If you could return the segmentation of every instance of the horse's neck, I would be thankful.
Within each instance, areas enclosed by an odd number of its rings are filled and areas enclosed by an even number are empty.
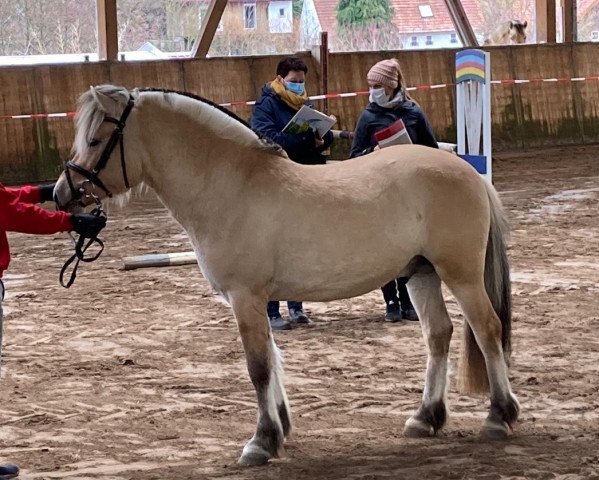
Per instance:
[[[142,143],[138,148],[145,152],[142,163],[143,181],[154,190],[180,223],[187,229],[192,221],[196,231],[206,225],[213,219],[208,216],[223,215],[223,210],[236,200],[236,193],[244,185],[251,169],[256,163],[261,152],[245,147],[235,140],[219,134],[217,129],[204,127],[187,110],[180,111],[155,99],[146,103],[145,98],[143,108],[140,108],[140,124],[144,126],[140,136]]]

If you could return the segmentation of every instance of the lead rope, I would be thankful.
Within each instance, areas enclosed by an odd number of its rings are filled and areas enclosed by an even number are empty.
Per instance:
[[[80,262],[90,263],[98,259],[104,250],[104,242],[97,237],[86,237],[80,234],[78,240],[70,231],[69,234],[74,244],[75,252],[65,263],[62,268],[59,275],[59,281],[62,287],[66,288],[70,288],[76,279],[78,269]],[[98,217],[102,216],[106,219],[106,215],[98,198],[94,195],[97,206],[90,213]],[[98,245],[100,249],[93,257],[85,257],[85,253],[89,247],[94,244]],[[74,263],[68,282],[64,283],[64,277],[67,269]]]

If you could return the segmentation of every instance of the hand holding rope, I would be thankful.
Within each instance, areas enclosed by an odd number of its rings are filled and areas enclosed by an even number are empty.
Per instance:
[[[65,288],[70,288],[76,279],[78,267],[80,262],[89,263],[97,260],[104,250],[104,243],[97,236],[104,227],[106,223],[106,215],[99,200],[95,195],[91,194],[96,202],[96,207],[88,214],[73,214],[73,225],[74,229],[79,235],[78,239],[69,231],[76,252],[65,262],[60,272],[59,279],[61,285]],[[99,251],[92,256],[85,257],[86,251],[94,244],[99,247]],[[67,270],[73,262],[74,264],[68,282],[65,283],[64,276]]]

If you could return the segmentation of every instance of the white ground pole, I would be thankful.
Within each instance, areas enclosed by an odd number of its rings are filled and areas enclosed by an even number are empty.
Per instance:
[[[491,88],[490,53],[475,49],[461,51],[456,54],[456,91],[457,125],[457,153],[470,163],[490,182],[492,181],[492,148],[491,125]]]

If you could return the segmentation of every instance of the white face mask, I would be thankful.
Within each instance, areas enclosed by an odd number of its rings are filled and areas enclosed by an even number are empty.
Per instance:
[[[381,106],[386,105],[389,101],[389,97],[387,96],[383,87],[379,88],[370,88],[369,91],[370,92],[369,96],[369,100],[371,103],[375,103]]]

